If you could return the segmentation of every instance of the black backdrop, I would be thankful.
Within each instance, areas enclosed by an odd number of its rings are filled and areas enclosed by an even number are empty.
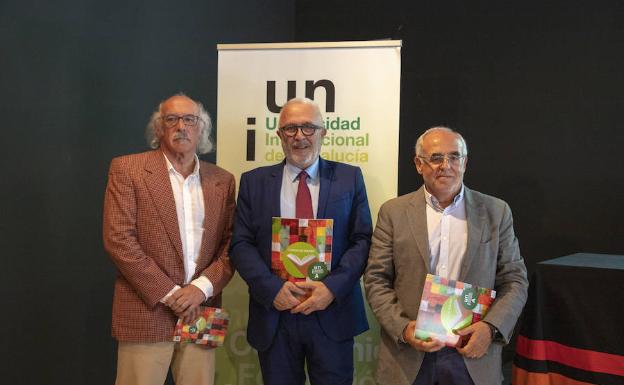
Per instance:
[[[623,137],[617,116],[623,106],[624,30],[624,4],[617,2],[534,2],[464,1],[450,2],[343,0],[255,1],[251,0],[146,2],[60,0],[55,2],[0,0],[0,115],[4,127],[0,142],[0,245],[3,295],[1,384],[111,384],[114,376],[114,345],[110,335],[110,307],[114,272],[101,246],[101,206],[108,164],[112,156],[144,150],[143,126],[158,101],[181,90],[198,99],[216,116],[216,43],[346,40],[403,39],[399,190],[402,195],[421,185],[411,163],[413,144],[420,132],[434,124],[448,124],[464,133],[471,153],[465,182],[471,187],[506,199],[512,207],[521,248],[530,270],[538,261],[579,251],[624,254],[622,155]]]
[[[465,181],[468,186],[506,200],[511,206],[522,252],[531,270],[538,261],[581,251],[600,253],[624,254],[623,197],[624,187],[623,159],[624,134],[618,117],[624,108],[624,22],[624,2],[551,1],[461,1],[449,2],[344,0],[336,3],[326,0],[298,1],[295,38],[300,41],[331,40],[363,40],[389,38],[403,39],[402,59],[399,194],[405,194],[421,186],[421,180],[411,163],[414,142],[423,130],[434,125],[447,124],[463,133],[468,143],[469,159]]]
[[[294,35],[294,5],[290,0],[262,2],[252,0],[206,1],[122,1],[72,0],[52,1],[0,0],[0,116],[5,128],[1,137],[0,242],[3,308],[0,326],[2,341],[1,384],[63,385],[114,384],[115,345],[110,335],[110,318],[114,269],[102,248],[101,233],[101,211],[108,166],[111,157],[146,149],[143,133],[148,118],[159,101],[181,90],[202,101],[216,118],[217,70],[216,43],[291,41]],[[214,162],[214,154],[205,157]]]

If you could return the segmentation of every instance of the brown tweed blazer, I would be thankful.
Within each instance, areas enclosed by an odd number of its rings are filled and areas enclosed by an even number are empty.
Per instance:
[[[167,341],[171,339],[177,318],[173,312],[159,301],[177,284],[182,286],[184,282],[184,270],[182,246],[173,194],[163,153],[159,149],[142,153],[119,157],[111,161],[104,203],[103,224],[103,234],[104,246],[118,270],[114,293],[112,319],[112,334],[118,341],[143,342]],[[199,170],[204,198],[205,211],[204,230],[197,266],[193,279],[201,275],[206,276],[214,286],[214,296],[207,301],[207,305],[220,306],[221,291],[231,278],[233,273],[228,254],[235,201],[235,184],[233,175],[214,165],[201,161]]]

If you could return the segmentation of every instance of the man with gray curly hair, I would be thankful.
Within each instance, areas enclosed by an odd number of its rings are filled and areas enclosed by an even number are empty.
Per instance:
[[[210,137],[212,129],[211,118],[201,103],[194,101],[193,102],[196,106],[197,114],[187,117],[191,119],[199,118],[195,121],[202,127],[197,144],[196,152],[199,154],[205,154],[211,152],[213,148],[213,144]],[[160,147],[160,137],[167,122],[163,118],[162,111],[163,105],[170,99],[160,103],[157,110],[153,113],[149,122],[146,128],[146,137],[148,144],[152,149],[156,149]],[[182,92],[169,99],[179,98],[188,98]],[[196,124],[192,121],[189,127],[192,127]],[[185,127],[187,124],[185,121]]]
[[[211,124],[209,115],[200,103],[183,94],[177,94],[162,102],[152,116],[147,128],[147,136],[151,151],[118,157],[112,160],[104,201],[103,230],[104,245],[117,269],[113,303],[112,334],[119,341],[116,385],[139,385],[164,384],[170,366],[176,385],[193,384],[212,385],[214,381],[215,361],[214,349],[207,349],[200,345],[173,343],[172,336],[176,322],[180,318],[186,323],[196,320],[203,306],[220,306],[222,290],[232,277],[233,272],[228,255],[235,201],[235,184],[233,175],[215,165],[199,160],[197,153],[207,153],[213,148],[210,139]]]

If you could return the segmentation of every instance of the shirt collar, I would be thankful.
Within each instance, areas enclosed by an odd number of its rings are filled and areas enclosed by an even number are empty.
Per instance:
[[[284,172],[286,172],[289,180],[294,182],[297,178],[302,169],[295,166],[286,161],[285,163]],[[319,175],[319,157],[315,162],[307,168],[305,170],[309,177],[310,182],[317,182]]]
[[[439,212],[443,212],[446,208],[443,208],[439,205],[439,201],[431,194],[430,194],[425,185],[424,190],[426,203],[435,210]],[[464,198],[464,185],[462,184],[460,191],[454,198],[452,204],[447,207],[446,209],[451,210],[458,206],[462,202]]]
[[[197,154],[194,154],[195,162],[193,172],[188,177],[192,176],[196,177],[199,176],[199,172],[200,164]],[[173,166],[172,164],[167,157],[163,151],[163,155],[165,159],[166,163],[167,169],[169,172],[173,172],[176,174],[181,175]]]

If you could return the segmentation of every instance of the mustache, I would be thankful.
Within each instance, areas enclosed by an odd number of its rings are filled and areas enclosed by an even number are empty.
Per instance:
[[[179,131],[175,133],[174,134],[172,138],[174,140],[181,140],[181,139],[185,140],[189,140],[189,138],[187,134],[183,132]]]
[[[310,145],[310,143],[307,139],[304,139],[300,140],[296,140],[296,141],[292,143],[291,147],[296,148],[304,148]]]

